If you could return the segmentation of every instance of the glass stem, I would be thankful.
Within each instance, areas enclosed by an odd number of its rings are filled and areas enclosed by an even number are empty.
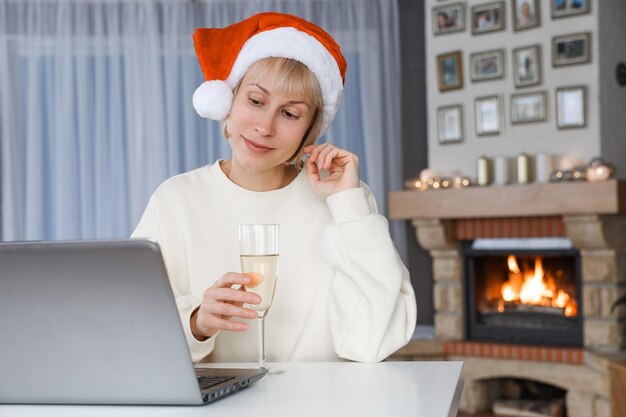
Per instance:
[[[258,317],[257,322],[258,320],[258,327],[259,361],[259,368],[266,369],[267,367],[265,355],[264,336],[265,329],[264,322],[264,315]]]

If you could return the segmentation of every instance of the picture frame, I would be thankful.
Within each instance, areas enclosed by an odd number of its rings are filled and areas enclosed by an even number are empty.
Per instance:
[[[454,51],[447,53],[441,54],[437,56],[437,68],[439,91],[442,92],[463,88],[462,51]]]
[[[543,91],[544,92],[537,92],[511,95],[511,105],[510,103],[511,121],[512,124],[521,124],[547,121],[547,92]]]
[[[591,61],[591,33],[589,32],[552,37],[552,63],[553,67],[582,64],[587,63]]]
[[[591,0],[550,0],[550,5],[552,17],[554,19],[569,17],[590,13],[591,9]]]
[[[437,109],[437,118],[438,140],[439,144],[444,144],[459,143],[463,141],[463,110],[462,105],[458,104],[456,105],[442,106]]]
[[[513,25],[515,31],[521,31],[541,26],[540,25],[540,7],[539,0],[512,0],[513,16]]]
[[[474,53],[470,54],[470,79],[474,82],[500,79],[504,77],[504,50],[502,49],[493,50]]]
[[[453,4],[448,4],[432,8],[432,22],[434,35],[438,35],[463,31],[465,30],[465,3],[455,3]]]
[[[471,11],[471,20],[472,34],[478,34],[489,33],[504,30],[505,28],[505,3],[501,1],[472,6]]]
[[[499,135],[502,129],[501,112],[501,101],[500,96],[496,95],[480,97],[475,99],[475,113],[476,133],[478,136]]]
[[[515,87],[520,88],[539,85],[542,81],[541,49],[541,45],[537,44],[513,49],[512,54],[513,78]]]
[[[574,86],[568,87],[556,88],[556,101],[557,127],[560,129],[585,128],[587,124],[586,96],[587,94],[585,86]]]

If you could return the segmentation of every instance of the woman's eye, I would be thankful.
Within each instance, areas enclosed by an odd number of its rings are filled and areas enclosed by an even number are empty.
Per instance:
[[[283,113],[288,119],[292,119],[296,120],[300,117],[286,110],[284,110]]]
[[[254,105],[258,105],[262,104],[261,101],[251,97],[250,96],[249,101],[250,103]]]

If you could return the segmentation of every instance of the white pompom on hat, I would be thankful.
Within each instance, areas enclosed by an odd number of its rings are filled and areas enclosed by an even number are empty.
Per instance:
[[[311,70],[319,82],[323,98],[323,119],[319,136],[323,135],[331,124],[341,101],[347,65],[339,46],[329,34],[317,26],[296,16],[272,12],[267,12],[254,15],[236,24],[223,28],[201,28],[196,30],[193,36],[196,53],[206,81],[197,88],[193,95],[193,105],[199,115],[203,117],[221,121],[227,117],[231,109],[233,98],[233,89],[251,65],[261,59],[271,57],[289,58],[301,62]]]

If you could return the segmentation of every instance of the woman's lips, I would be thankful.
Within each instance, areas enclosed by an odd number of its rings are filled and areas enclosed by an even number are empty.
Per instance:
[[[259,144],[244,137],[243,138],[247,148],[253,152],[258,153],[266,153],[272,150],[273,150],[273,148],[267,147]]]

